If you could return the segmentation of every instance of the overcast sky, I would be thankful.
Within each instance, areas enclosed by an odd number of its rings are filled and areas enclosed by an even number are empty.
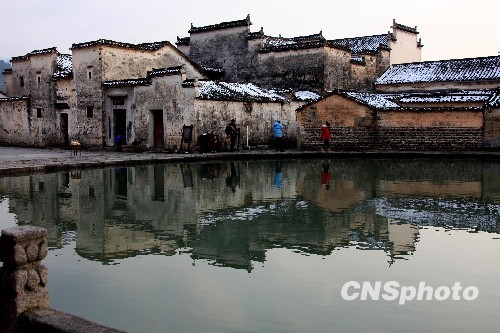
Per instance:
[[[500,0],[362,0],[346,1],[324,0],[286,1],[264,0],[133,0],[5,0],[0,5],[0,59],[9,59],[14,56],[20,56],[37,49],[57,47],[60,53],[68,53],[72,43],[81,43],[103,38],[121,42],[136,43],[167,40],[175,44],[177,36],[188,36],[189,25],[201,26],[242,19],[251,14],[252,31],[258,31],[262,26],[266,35],[290,37],[317,33],[321,30],[327,39],[383,34],[390,30],[393,19],[402,24],[417,28],[423,44],[423,60],[451,59],[498,55],[500,51],[500,25],[498,19],[500,11]]]

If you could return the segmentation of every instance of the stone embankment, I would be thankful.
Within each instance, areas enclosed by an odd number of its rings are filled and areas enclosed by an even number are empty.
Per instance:
[[[12,175],[49,172],[61,170],[93,168],[112,166],[130,166],[143,164],[216,161],[221,161],[241,159],[283,159],[306,158],[321,158],[326,156],[330,158],[341,157],[387,157],[410,158],[414,157],[463,158],[500,158],[500,152],[478,151],[443,152],[413,151],[334,151],[327,153],[319,151],[302,151],[291,149],[284,152],[277,152],[273,149],[261,149],[241,150],[237,152],[203,153],[196,152],[190,153],[167,153],[159,151],[131,152],[123,152],[109,149],[97,150],[84,150],[74,156],[71,150],[56,148],[34,148],[0,147],[0,175]]]

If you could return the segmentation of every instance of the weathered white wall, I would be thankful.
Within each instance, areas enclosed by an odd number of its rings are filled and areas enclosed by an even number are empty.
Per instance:
[[[74,81],[75,89],[77,98],[75,119],[79,120],[77,137],[84,146],[103,146],[103,137],[107,129],[104,125],[107,116],[103,109],[103,95],[102,82],[103,78],[102,71],[101,51],[99,46],[92,46],[92,47],[72,49]],[[87,106],[93,107],[93,118],[87,118]]]
[[[31,117],[28,112],[29,101],[26,99],[21,99],[19,100],[8,100],[0,101],[0,123],[2,127],[0,131],[0,143],[7,145],[34,146],[34,144],[30,134]]]
[[[189,125],[193,124],[193,110],[194,96],[195,92],[194,88],[182,88],[183,75],[177,75],[154,76],[151,85],[145,85],[132,87],[110,88],[106,89],[106,113],[110,116],[109,120],[112,127],[114,123],[114,116],[113,109],[125,109],[127,121],[127,143],[131,144],[136,141],[149,147],[153,147],[154,143],[153,138],[153,120],[152,111],[163,111],[164,143],[164,147],[168,149],[175,149],[175,146],[179,146],[183,125]],[[120,106],[113,105],[112,100],[109,96],[118,96],[120,95],[126,95],[125,104]],[[107,136],[107,145],[114,145],[114,138]],[[113,126],[110,133],[114,132]]]
[[[288,141],[296,142],[297,136],[297,126],[295,110],[305,103],[303,102],[275,103],[250,102],[228,101],[219,101],[195,99],[195,122],[199,127],[199,133],[212,132],[219,135],[221,137],[225,137],[224,130],[227,123],[232,119],[236,119],[236,124],[240,127],[241,135],[241,143],[246,144],[247,134],[248,136],[250,145],[267,144],[272,143],[273,134],[272,129],[272,125],[276,120],[280,120],[285,127],[285,139]]]
[[[171,45],[166,45],[158,50],[154,51],[144,50],[129,48],[110,46],[102,46],[102,55],[103,73],[102,78],[104,81],[142,78],[146,77],[148,71],[154,69],[165,68],[184,65],[188,77],[193,78],[200,78],[203,76],[199,71],[181,52]]]
[[[422,47],[418,47],[417,34],[400,29],[394,28],[393,31],[396,40],[389,40],[389,47],[391,48],[390,61],[390,65],[403,63],[407,63],[420,62],[422,53]]]

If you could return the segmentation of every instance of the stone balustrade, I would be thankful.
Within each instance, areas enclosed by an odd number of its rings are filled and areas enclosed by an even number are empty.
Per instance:
[[[121,331],[99,325],[78,317],[51,309],[49,295],[47,288],[48,278],[48,269],[40,263],[48,255],[47,231],[42,228],[31,226],[22,226],[2,230],[0,238],[0,260],[4,264],[0,269],[0,332],[8,333],[51,332],[57,333],[68,332],[80,333],[87,332],[117,333]]]
[[[3,230],[0,239],[0,260],[4,263],[0,271],[0,306],[1,310],[0,321],[0,327],[2,327],[4,332],[16,332],[16,327],[17,317],[26,310],[38,308],[45,309],[50,308],[50,303],[48,291],[46,287],[48,282],[48,272],[46,267],[40,263],[48,255],[48,249],[46,237],[47,233],[46,229],[30,226],[23,226]]]

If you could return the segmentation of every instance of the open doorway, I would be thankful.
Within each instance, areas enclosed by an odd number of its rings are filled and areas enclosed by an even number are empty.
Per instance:
[[[60,116],[60,128],[64,146],[69,146],[69,118],[67,113],[61,113]]]
[[[124,109],[115,109],[114,112],[114,141],[116,145],[126,144],[126,110]]]

